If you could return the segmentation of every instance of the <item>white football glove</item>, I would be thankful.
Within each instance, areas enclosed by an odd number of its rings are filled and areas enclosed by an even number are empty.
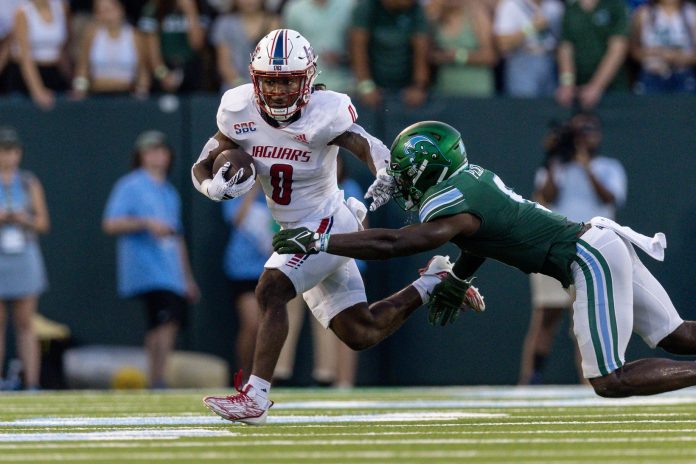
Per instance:
[[[391,175],[387,173],[386,168],[381,168],[377,171],[375,180],[368,189],[365,198],[373,200],[369,207],[369,211],[374,211],[387,203],[392,198],[395,188],[395,179]]]
[[[238,185],[237,182],[244,174],[244,168],[240,168],[229,180],[225,180],[224,175],[229,169],[232,164],[227,161],[218,171],[213,178],[205,186],[208,197],[215,201],[226,200],[240,196],[248,192],[253,186],[255,182],[255,167],[251,164],[252,175],[245,181]]]

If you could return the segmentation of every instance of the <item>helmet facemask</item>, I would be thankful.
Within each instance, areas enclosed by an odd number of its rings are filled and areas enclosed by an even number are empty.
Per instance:
[[[257,102],[261,110],[272,118],[280,122],[287,121],[308,103],[314,81],[318,73],[316,63],[317,57],[308,41],[297,32],[287,29],[280,29],[270,33],[261,40],[251,56],[250,73]],[[273,83],[274,79],[281,81]]]

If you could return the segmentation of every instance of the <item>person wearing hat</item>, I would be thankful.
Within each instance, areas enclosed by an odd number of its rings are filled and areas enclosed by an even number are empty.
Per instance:
[[[179,328],[185,321],[189,303],[195,302],[200,294],[192,274],[182,228],[181,213],[181,202],[179,194],[167,178],[172,166],[174,153],[164,134],[158,131],[146,131],[137,136],[132,161],[132,170],[117,181],[111,192],[105,210],[102,225],[105,234],[117,236],[117,275],[119,296],[126,298],[136,298],[142,301],[146,309],[147,324],[144,344],[149,366],[149,382],[151,388],[164,388],[167,361],[174,347]]]
[[[37,309],[39,296],[48,287],[44,263],[38,241],[38,235],[49,231],[49,217],[43,187],[35,175],[19,168],[22,157],[22,148],[19,137],[15,129],[10,127],[0,127],[0,367],[4,361],[5,338],[8,308],[12,308],[18,355],[22,365],[24,389],[35,389],[39,388],[40,358],[38,340],[33,328],[32,321]],[[0,386],[8,388],[16,388],[20,385],[8,385],[3,381]]]

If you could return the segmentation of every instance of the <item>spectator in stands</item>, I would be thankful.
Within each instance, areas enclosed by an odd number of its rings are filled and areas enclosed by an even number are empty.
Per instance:
[[[602,137],[600,118],[594,113],[578,113],[565,125],[554,127],[547,140],[547,154],[544,166],[538,170],[535,181],[536,189],[534,196],[537,201],[573,221],[586,222],[597,216],[615,219],[616,208],[625,204],[627,185],[625,169],[618,160],[598,155]],[[543,369],[552,347],[556,331],[566,309],[570,310],[572,306],[571,289],[568,294],[557,280],[541,274],[532,274],[530,278],[532,294],[533,311],[523,349],[519,384],[543,384]],[[583,380],[582,369],[578,365],[579,378]]]
[[[63,0],[29,0],[21,3],[16,13],[11,54],[12,58],[8,71],[8,86],[10,92],[18,92],[30,95],[33,101],[43,109],[51,109],[55,103],[55,93],[67,90],[68,84],[64,71],[68,65],[67,53],[69,9]]]
[[[136,139],[131,172],[118,180],[111,193],[106,206],[102,227],[105,233],[117,236],[118,290],[121,297],[138,298],[144,303],[147,313],[147,324],[145,344],[149,367],[149,383],[152,388],[166,388],[165,378],[166,364],[174,347],[178,330],[185,321],[189,303],[196,301],[200,293],[192,275],[181,223],[181,201],[178,193],[167,177],[171,169],[174,154],[163,133],[156,131],[145,131]]]
[[[348,63],[348,31],[354,4],[354,0],[293,0],[287,4],[283,12],[284,27],[298,31],[307,38],[320,58],[318,65],[320,72],[318,82],[326,85],[328,89],[340,92],[347,92],[352,91],[352,79]]]
[[[696,61],[696,6],[681,0],[652,0],[639,8],[633,13],[631,32],[631,55],[640,65],[640,72],[635,87],[636,93],[645,94],[683,92],[694,92],[696,88],[696,76],[694,72]]]
[[[494,70],[497,58],[492,38],[492,24],[491,17],[479,0],[443,0],[431,33],[434,45],[431,52],[431,63],[437,67],[437,78],[433,89],[441,95],[489,97],[495,93]]]
[[[138,27],[145,35],[146,46],[152,72],[156,80],[158,89],[170,93],[179,92],[184,93],[200,90],[203,82],[202,62],[200,54],[205,44],[205,33],[195,0],[150,0],[143,8]]]
[[[628,75],[624,66],[628,48],[628,21],[627,10],[624,0],[578,0],[567,4],[563,19],[562,34],[558,52],[559,79],[560,83],[556,93],[556,99],[562,106],[569,106],[577,102],[584,109],[594,108],[600,101],[606,91],[629,91]]]
[[[97,94],[124,94],[132,92],[139,97],[145,97],[149,90],[150,81],[146,61],[144,41],[140,33],[126,21],[123,7],[119,0],[94,0],[94,20],[87,27],[83,38],[83,42],[72,85],[74,96],[83,99],[88,93]]]
[[[3,4],[3,8],[0,8],[0,96],[8,91],[7,84],[7,66],[9,62],[11,38],[11,33],[14,27],[14,23],[17,9],[21,0],[6,0]]]
[[[256,334],[258,327],[260,310],[255,295],[255,289],[267,259],[273,252],[271,242],[275,224],[266,204],[264,193],[258,184],[251,191],[242,197],[224,202],[222,208],[224,219],[230,226],[230,233],[224,256],[224,273],[230,283],[231,292],[238,319],[238,327],[235,346],[237,366],[250,376],[255,346]]]
[[[561,32],[561,22],[565,5],[559,0],[502,0],[498,5],[495,18],[494,33],[498,48],[504,56],[504,87],[506,94],[515,97],[532,97],[553,96],[557,85],[555,54]]]
[[[248,70],[251,53],[258,42],[269,32],[280,27],[280,18],[266,8],[263,0],[236,0],[235,7],[226,13],[216,18],[212,28],[211,41],[215,49],[217,66],[222,83],[221,88],[223,92],[244,83],[249,82],[249,74]]]
[[[363,103],[374,108],[381,102],[383,92],[402,92],[402,98],[408,106],[418,106],[425,103],[430,77],[427,55],[428,51],[428,29],[427,22],[423,9],[417,0],[359,0],[354,11],[350,36],[350,47],[353,72],[357,80],[356,89]]]
[[[354,387],[357,367],[358,354],[349,348],[330,330],[326,329],[312,316],[310,320],[313,346],[313,357],[312,380],[315,386],[343,388]],[[288,303],[288,334],[286,338],[273,374],[273,382],[275,386],[289,385],[293,375],[296,349],[305,316],[308,309],[300,294]],[[337,179],[339,188],[343,190],[345,199],[351,197],[359,199],[364,198],[364,192],[358,183],[348,175],[343,159],[340,155],[337,159]],[[365,272],[367,266],[365,261],[355,260],[361,273]],[[362,223],[367,228],[367,218]]]
[[[49,231],[49,217],[44,192],[40,182],[32,173],[19,169],[22,156],[22,147],[16,131],[9,127],[0,127],[0,367],[4,360],[5,339],[8,308],[12,307],[18,355],[22,365],[24,389],[35,389],[39,387],[40,358],[38,340],[33,325],[33,319],[37,309],[39,296],[47,288],[47,282],[44,264],[37,236]]]

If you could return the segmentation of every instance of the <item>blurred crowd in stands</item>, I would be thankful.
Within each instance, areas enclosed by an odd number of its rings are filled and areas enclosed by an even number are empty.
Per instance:
[[[128,94],[140,99],[154,93],[219,92],[248,81],[248,56],[259,39],[272,30],[283,26],[300,31],[314,46],[319,56],[320,79],[330,89],[351,93],[364,104],[376,107],[385,95],[398,94],[409,105],[418,106],[431,95],[487,97],[497,95],[524,97],[554,96],[562,106],[577,103],[587,109],[595,106],[606,92],[631,91],[640,94],[695,91],[694,66],[696,62],[696,4],[686,0],[210,0],[3,0],[0,12],[0,94],[27,95],[41,108],[51,109],[58,93],[75,100],[98,94]]]

